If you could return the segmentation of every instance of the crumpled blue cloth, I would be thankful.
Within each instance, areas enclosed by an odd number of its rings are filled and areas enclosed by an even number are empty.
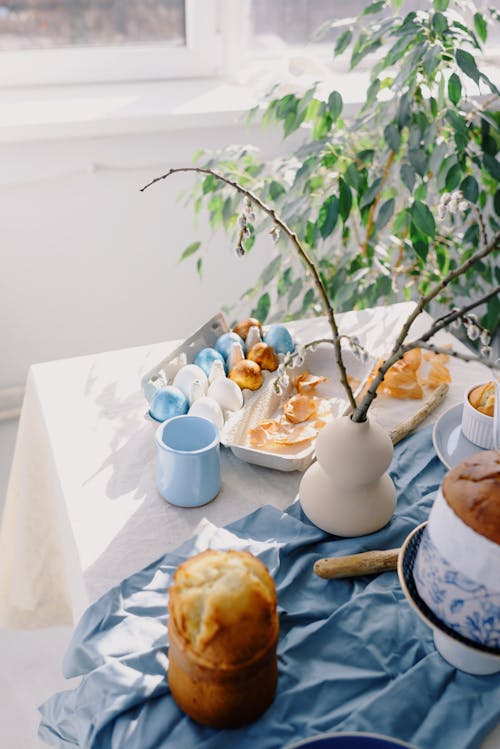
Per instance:
[[[417,617],[402,593],[395,571],[371,577],[326,581],[312,574],[313,563],[323,557],[400,546],[412,528],[426,519],[445,470],[434,454],[429,428],[412,435],[396,447],[391,471],[398,493],[397,510],[389,525],[375,534],[353,539],[337,539],[311,525],[296,502],[284,514],[268,505],[222,530],[208,525],[199,535],[110,590],[86,611],[76,629],[63,665],[66,677],[82,676],[77,689],[56,694],[41,707],[40,737],[51,745],[68,748],[75,745],[87,749],[212,749],[220,747],[240,749],[277,749],[303,737],[334,731],[371,731],[406,740],[420,749],[473,749],[500,718],[500,674],[480,677],[464,674],[446,663],[435,650],[431,630]],[[221,731],[197,725],[179,710],[170,695],[166,676],[168,662],[166,594],[178,563],[207,546],[222,549],[233,548],[248,549],[260,557],[273,575],[278,592],[281,631],[279,639],[279,680],[275,702],[258,721],[239,730]]]

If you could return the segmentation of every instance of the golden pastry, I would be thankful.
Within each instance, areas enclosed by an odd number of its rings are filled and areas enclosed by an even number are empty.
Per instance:
[[[251,327],[257,327],[261,336],[262,336],[262,326],[259,320],[255,318],[248,318],[241,321],[233,327],[233,332],[237,333],[243,340],[246,340],[247,335]]]
[[[275,371],[278,367],[279,363],[276,354],[271,346],[263,342],[259,342],[254,345],[247,354],[248,359],[258,364],[260,368],[270,371]]]
[[[264,564],[249,552],[208,550],[194,556],[177,567],[169,594],[168,610],[169,659],[168,678],[171,694],[181,709],[197,722],[216,728],[233,728],[255,720],[273,701],[277,683],[277,668],[276,647],[279,630],[276,589],[273,580]]]
[[[228,376],[233,381],[242,389],[247,388],[251,390],[256,390],[261,387],[263,381],[263,377],[261,369],[258,364],[245,358],[237,364],[230,372]]]
[[[473,389],[469,395],[469,401],[475,409],[484,414],[492,417],[494,414],[494,406],[495,398],[494,385],[493,381],[490,381]]]

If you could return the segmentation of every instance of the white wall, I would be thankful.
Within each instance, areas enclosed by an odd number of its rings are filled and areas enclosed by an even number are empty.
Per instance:
[[[200,284],[192,260],[178,265],[179,253],[194,239],[208,240],[212,233],[204,221],[195,230],[192,210],[175,201],[180,190],[193,184],[192,175],[175,176],[142,194],[138,187],[169,167],[190,164],[194,152],[200,147],[215,147],[234,142],[260,141],[267,152],[277,149],[278,140],[263,135],[257,127],[251,133],[240,124],[225,127],[96,138],[0,144],[0,204],[1,226],[0,275],[0,390],[23,383],[31,363],[187,336],[224,303],[236,301],[263,266],[265,249],[258,248],[243,259],[236,258],[224,234],[212,238],[203,280]]]

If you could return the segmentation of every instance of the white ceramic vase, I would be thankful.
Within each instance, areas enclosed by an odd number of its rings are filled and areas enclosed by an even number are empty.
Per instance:
[[[316,449],[317,461],[307,470],[302,479],[299,491],[300,501],[304,512],[311,522],[323,530],[338,536],[351,537],[373,533],[387,524],[391,518],[396,504],[396,492],[392,480],[386,471],[392,459],[393,447],[390,437],[376,422],[368,419],[364,422],[353,422],[349,415],[336,419],[322,429],[318,438]]]

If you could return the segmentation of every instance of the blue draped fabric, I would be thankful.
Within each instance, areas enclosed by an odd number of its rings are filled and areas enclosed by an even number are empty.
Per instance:
[[[66,677],[82,676],[77,689],[56,694],[41,707],[40,737],[53,746],[92,749],[213,749],[220,747],[239,749],[277,749],[303,737],[331,731],[371,731],[406,740],[420,749],[474,749],[500,719],[500,676],[470,676],[449,666],[435,650],[430,629],[417,617],[402,593],[395,571],[372,577],[325,581],[311,572],[318,558],[400,546],[411,529],[426,519],[445,470],[433,452],[430,429],[424,429],[397,445],[391,471],[399,496],[396,513],[388,526],[375,534],[353,539],[334,538],[311,525],[296,502],[285,512],[266,506],[223,529],[207,526],[199,535],[110,590],[86,611],[77,627],[63,665]],[[177,708],[168,689],[167,592],[178,563],[205,547],[248,549],[264,561],[276,581],[280,612],[279,679],[275,701],[265,714],[253,724],[237,730],[221,731],[197,725]]]

